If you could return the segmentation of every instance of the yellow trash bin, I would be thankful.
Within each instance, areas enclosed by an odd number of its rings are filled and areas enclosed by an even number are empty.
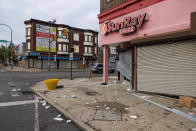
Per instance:
[[[48,90],[52,90],[56,89],[56,87],[58,83],[58,79],[49,79],[45,80],[45,83],[48,89]]]

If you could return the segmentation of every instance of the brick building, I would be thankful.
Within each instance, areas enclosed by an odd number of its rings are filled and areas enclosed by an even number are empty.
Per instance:
[[[29,68],[39,68],[41,69],[48,68],[48,54],[50,54],[50,68],[55,68],[59,69],[66,68],[70,68],[70,63],[69,59],[70,49],[74,48],[73,68],[77,68],[81,69],[83,68],[83,64],[85,63],[89,66],[97,60],[98,40],[98,32],[91,30],[87,29],[83,29],[72,27],[68,25],[51,23],[39,20],[31,19],[26,21],[25,20],[26,34],[26,67]],[[49,46],[49,42],[50,40],[50,44]],[[49,51],[50,49],[50,53],[48,53]]]

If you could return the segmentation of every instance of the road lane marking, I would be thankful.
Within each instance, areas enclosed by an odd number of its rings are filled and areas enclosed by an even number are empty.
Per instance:
[[[20,101],[10,102],[0,103],[0,107],[14,106],[19,105],[32,104],[36,103],[36,101],[34,100],[27,100],[25,101]]]
[[[34,126],[34,131],[39,131],[39,125],[38,112],[38,104],[39,100],[34,100],[36,101],[35,104],[35,113]]]

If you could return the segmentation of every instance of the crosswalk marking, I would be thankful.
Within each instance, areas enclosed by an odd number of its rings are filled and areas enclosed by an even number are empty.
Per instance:
[[[27,100],[23,101],[19,101],[11,102],[0,103],[0,107],[14,106],[19,105],[32,104],[36,102],[35,100]]]

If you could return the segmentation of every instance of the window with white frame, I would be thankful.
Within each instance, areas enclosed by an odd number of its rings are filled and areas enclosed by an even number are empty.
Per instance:
[[[58,38],[63,38],[63,34],[62,30],[59,30],[58,33]]]
[[[89,51],[89,52],[87,53],[92,54],[92,47],[88,47]]]
[[[68,44],[63,44],[63,52],[68,52],[69,48],[68,50]]]
[[[110,49],[110,54],[116,54],[116,49]]]
[[[31,28],[29,27],[30,28],[26,28],[26,36],[30,36],[31,34]]]
[[[97,45],[98,41],[97,36],[95,36],[95,42]]]
[[[27,48],[29,51],[31,47],[29,46],[31,46],[30,42],[28,42],[27,47]]]
[[[74,41],[79,41],[79,33],[74,33],[73,36]]]
[[[97,48],[95,47],[94,49],[94,53],[97,54]]]
[[[88,47],[85,47],[85,53],[88,53]]]
[[[64,53],[66,50],[66,46],[67,45],[63,44],[63,49]]]
[[[94,36],[90,35],[85,35],[85,42],[92,42],[92,37]]]
[[[58,44],[58,51],[62,51],[62,44]]]
[[[86,34],[85,36],[85,42],[89,41],[88,40],[88,36]]]
[[[74,53],[79,53],[79,45],[75,45],[73,46],[75,50],[74,49]]]
[[[58,38],[61,38],[68,39],[68,33],[65,35],[64,36],[63,30],[59,30],[58,33]]]
[[[93,52],[93,48],[88,46],[89,47],[85,46],[85,53],[92,54]]]

